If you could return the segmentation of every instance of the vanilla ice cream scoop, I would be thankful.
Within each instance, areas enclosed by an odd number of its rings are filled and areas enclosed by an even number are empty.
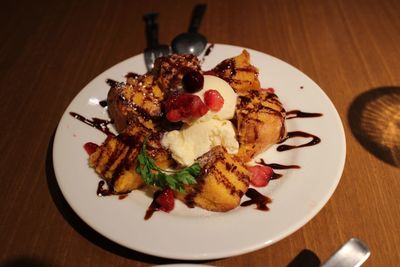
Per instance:
[[[239,145],[237,140],[236,140],[234,127],[230,121],[226,120],[221,120],[212,119],[205,121],[199,121],[191,125],[185,125],[182,129],[165,133],[161,141],[162,145],[170,150],[173,158],[179,163],[184,166],[189,166],[194,163],[195,159],[207,152],[215,146],[220,145],[224,146],[227,149],[228,153],[234,154],[238,152]]]
[[[237,99],[237,95],[226,81],[215,76],[208,75],[204,75],[204,84],[201,90],[195,93],[204,101],[204,93],[208,90],[217,90],[224,99],[224,103],[221,109],[216,112],[209,110],[204,116],[192,121],[187,121],[185,125],[180,129],[165,133],[161,141],[162,145],[171,151],[172,157],[180,164],[184,166],[189,166],[193,164],[195,160],[216,146],[221,145],[225,147],[228,153],[233,154],[237,154],[240,145],[236,139],[236,134],[234,126],[229,120],[234,118]]]
[[[234,117],[237,99],[237,94],[233,90],[231,86],[224,80],[218,77],[210,75],[204,75],[204,83],[203,88],[199,91],[194,94],[197,95],[204,101],[204,93],[208,90],[213,89],[218,91],[224,99],[224,104],[220,111],[216,112],[209,110],[208,113],[198,119],[200,121],[205,121],[211,119],[225,120],[229,120]]]

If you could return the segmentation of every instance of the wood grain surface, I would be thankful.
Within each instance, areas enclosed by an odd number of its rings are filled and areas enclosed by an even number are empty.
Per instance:
[[[347,144],[347,158],[341,181],[333,196],[319,214],[298,231],[271,246],[239,256],[199,263],[217,266],[304,266],[312,254],[323,261],[350,237],[358,237],[368,244],[372,254],[364,266],[400,266],[400,147],[400,102],[391,103],[394,107],[390,112],[380,111],[384,117],[379,120],[364,115],[363,111],[384,95],[389,95],[389,103],[400,99],[400,1],[396,0],[308,0],[222,1],[206,1],[208,8],[200,30],[213,43],[224,43],[247,47],[278,57],[301,70],[322,87],[336,107],[344,124]],[[176,34],[186,30],[195,1],[43,1],[7,1],[2,1],[0,12],[0,121],[2,126],[0,144],[2,155],[0,159],[0,266],[57,266],[145,266],[181,262],[149,256],[125,248],[106,239],[87,226],[71,209],[63,198],[55,179],[52,163],[52,145],[55,129],[62,114],[75,95],[91,80],[106,69],[127,58],[142,52],[146,45],[142,15],[153,10],[160,13],[160,42],[169,43]],[[293,260],[299,255],[304,256],[299,265]],[[373,139],[375,126],[384,125],[378,132]],[[390,137],[394,142],[390,144],[379,141]]]

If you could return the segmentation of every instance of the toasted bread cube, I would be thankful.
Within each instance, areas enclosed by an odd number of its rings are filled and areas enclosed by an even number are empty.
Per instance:
[[[272,145],[277,143],[286,135],[285,120],[286,114],[284,109],[277,96],[268,92],[265,90],[250,90],[240,93],[236,109],[236,126],[238,135],[239,147],[239,151],[237,155],[246,163],[256,155],[264,151]]]
[[[197,183],[186,187],[186,193],[177,194],[179,198],[183,200],[188,206],[197,206],[212,211],[224,212],[236,208],[240,203],[242,197],[247,190],[249,183],[249,172],[241,161],[233,158],[232,156],[227,153],[226,149],[221,146],[216,146],[198,159],[199,162],[202,167],[202,174],[197,178]]]
[[[116,194],[123,194],[139,188],[143,185],[143,181],[141,177],[136,171],[136,160],[143,144],[145,133],[137,130],[136,135],[130,135],[125,133],[117,136],[109,136],[102,145],[97,148],[95,152],[90,155],[89,160],[89,166],[95,169],[95,170],[108,184],[112,192]],[[149,139],[146,146],[148,155],[155,160],[156,164],[162,168],[168,168],[172,163],[170,155],[161,145],[158,138],[152,134]],[[128,133],[134,133],[135,129],[129,129]]]
[[[260,89],[260,83],[258,79],[258,69],[254,66],[250,64],[250,54],[245,49],[241,54],[233,58],[230,58],[223,61],[209,72],[227,81],[231,86],[235,92],[240,92],[245,91],[251,89]]]

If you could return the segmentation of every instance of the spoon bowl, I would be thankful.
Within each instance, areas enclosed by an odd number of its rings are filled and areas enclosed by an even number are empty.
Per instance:
[[[172,49],[175,53],[182,54],[190,54],[199,55],[205,48],[207,44],[207,40],[206,37],[201,34],[197,33],[186,32],[188,33],[184,33],[180,34],[173,39],[172,44]]]
[[[207,40],[206,37],[199,33],[198,34],[198,29],[200,25],[201,21],[206,9],[206,4],[199,4],[194,7],[190,24],[188,32],[182,33],[174,38],[171,44],[172,52],[180,54],[193,54],[197,56],[201,54],[201,53],[205,48],[207,44]]]

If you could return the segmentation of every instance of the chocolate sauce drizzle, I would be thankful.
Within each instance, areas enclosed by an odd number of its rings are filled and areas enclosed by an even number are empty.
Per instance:
[[[202,63],[204,62],[206,57],[209,56],[209,55],[212,51],[214,47],[214,44],[210,44],[206,49],[206,50],[201,60],[201,64]]]
[[[288,132],[285,138],[278,143],[280,144],[291,138],[298,137],[308,138],[312,138],[312,140],[306,143],[299,145],[285,145],[285,144],[277,146],[277,151],[281,152],[293,149],[298,148],[316,145],[317,144],[321,142],[321,139],[318,137],[312,134],[300,131],[295,131],[291,132]]]
[[[286,119],[300,118],[304,118],[319,117],[323,115],[322,113],[313,113],[305,112],[298,110],[294,110],[286,112]]]
[[[99,101],[99,105],[104,108],[108,106],[107,100],[101,100],[103,101]]]
[[[160,210],[161,206],[162,205],[158,204],[156,200],[159,195],[160,195],[162,191],[160,189],[153,194],[153,200],[150,205],[146,211],[144,218],[146,220],[150,219],[154,213],[155,212]]]
[[[232,196],[237,195],[240,199],[243,195],[243,192],[241,190],[237,190],[237,186],[236,186],[230,181],[225,176],[219,169],[214,166],[212,162],[216,162],[224,157],[222,151],[218,150],[213,152],[213,160],[202,167],[200,175],[196,178],[196,182],[197,182],[187,194],[184,199],[184,203],[190,208],[195,208],[195,199],[197,195],[201,193],[206,182],[205,180],[206,176],[212,173],[216,182],[225,188]],[[247,173],[239,169],[236,165],[225,162],[225,170],[234,174],[237,178],[238,182],[244,184],[248,184],[248,178]]]
[[[102,197],[114,195],[116,194],[111,190],[103,187],[107,183],[103,180],[102,180],[100,181],[99,181],[96,193],[98,195],[96,196]],[[128,195],[129,194],[120,194],[122,195],[118,195],[118,199],[121,200],[125,199]]]
[[[256,205],[258,210],[266,211],[270,210],[269,209],[267,205],[273,201],[268,197],[263,195],[253,188],[249,188],[245,194],[250,200],[245,201],[239,206],[245,207],[254,204]]]
[[[205,55],[206,56],[208,56],[211,52],[213,49],[215,44],[210,44],[206,50]]]
[[[108,196],[113,195],[113,194],[112,190],[106,189],[104,188],[105,182],[106,181],[102,180],[100,181],[99,181],[96,193],[98,197],[99,196]]]
[[[259,159],[261,160],[255,163],[266,166],[268,166],[275,170],[276,169],[282,170],[285,169],[298,169],[301,167],[297,165],[284,165],[276,163],[267,163],[263,160],[265,159]],[[273,174],[270,180],[274,180],[282,177],[284,175],[277,173],[273,172]]]
[[[116,135],[112,133],[108,127],[108,125],[112,123],[112,121],[96,118],[92,118],[92,120],[90,120],[79,114],[74,112],[70,112],[69,114],[73,117],[86,124],[90,126],[99,130],[108,136],[114,136]]]
[[[112,79],[106,79],[106,83],[111,87],[115,87],[120,85],[121,83],[116,81]]]

